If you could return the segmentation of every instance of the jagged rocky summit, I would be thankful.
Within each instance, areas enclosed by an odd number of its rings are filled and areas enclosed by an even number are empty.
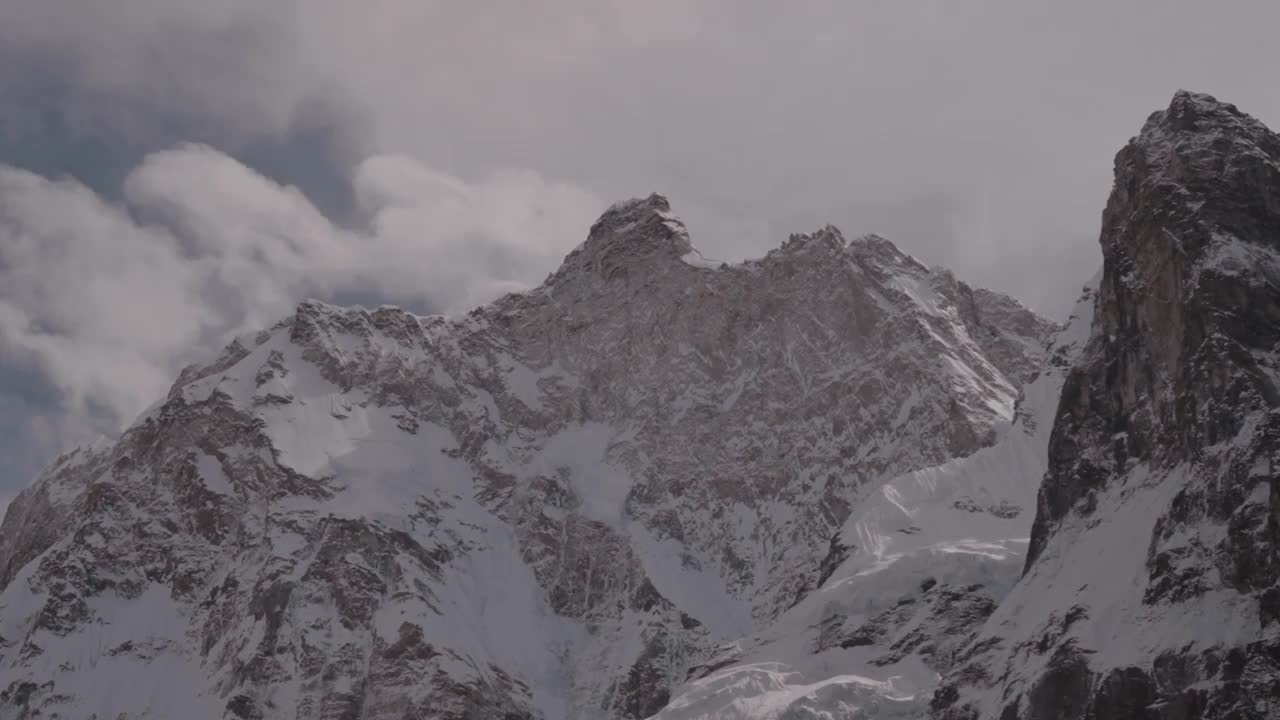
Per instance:
[[[833,227],[794,237],[761,259],[728,265],[703,259],[661,196],[614,205],[543,285],[452,319],[306,302],[275,328],[236,339],[214,363],[192,367],[117,441],[67,454],[13,502],[0,528],[0,718],[186,718],[818,720],[931,717],[940,720],[1268,719],[1280,717],[1278,576],[1280,416],[1280,139],[1255,120],[1207,96],[1180,92],[1117,157],[1115,186],[1102,221],[1103,261],[1064,328],[910,257],[876,235],[847,241]]]

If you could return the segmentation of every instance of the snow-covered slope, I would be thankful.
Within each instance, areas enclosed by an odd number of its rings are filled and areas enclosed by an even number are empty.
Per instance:
[[[698,668],[657,720],[799,720],[803,718],[919,718],[926,714],[939,676],[955,666],[957,653],[1015,583],[1024,562],[1037,488],[1046,468],[1046,448],[1064,376],[1080,352],[1091,322],[1096,279],[1085,290],[1066,327],[1054,340],[1044,369],[1024,390],[1015,420],[994,445],[937,466],[911,471],[882,484],[857,504],[832,541],[819,587],[762,631],[718,648],[717,655]]]
[[[1021,480],[991,483],[948,463],[968,455],[975,468],[1040,431],[1023,421],[1008,429],[1018,388],[1039,370],[1052,325],[1001,295],[970,288],[942,270],[925,268],[880,237],[847,241],[833,228],[794,237],[760,260],[722,266],[701,259],[661,196],[611,207],[545,284],[455,319],[307,303],[273,329],[235,340],[215,363],[185,370],[170,392],[114,443],[63,457],[10,505],[0,532],[0,717],[197,718],[640,718],[652,715],[727,642],[759,636],[761,646],[784,640],[776,629],[827,606],[846,613],[831,625],[837,639],[891,590],[855,580],[870,571],[888,579],[912,563],[939,571],[931,613],[949,614],[938,556],[952,551],[1002,577],[992,532],[1029,521]],[[980,518],[971,544],[938,527],[927,544],[904,544],[881,486],[892,479],[904,509],[943,523]],[[925,686],[927,661],[913,659],[910,690]],[[973,483],[958,490],[926,490],[933,477]],[[875,547],[853,540],[861,531],[881,539]]]
[[[1025,575],[965,651],[932,703],[937,717],[949,720],[1104,720],[1114,718],[1280,719],[1280,137],[1237,109],[1206,95],[1179,92],[1167,110],[1155,113],[1116,159],[1115,185],[1104,216],[1101,240],[1104,262],[1090,335],[1064,386],[1050,443]]]

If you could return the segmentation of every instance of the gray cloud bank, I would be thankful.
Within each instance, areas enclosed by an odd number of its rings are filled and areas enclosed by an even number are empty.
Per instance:
[[[1264,119],[1280,118],[1280,96],[1272,91],[1280,50],[1271,37],[1280,6],[1269,2],[820,2],[486,3],[187,0],[0,0],[0,450],[11,459],[0,479],[0,497],[26,481],[55,451],[100,432],[113,433],[161,393],[180,364],[210,352],[235,332],[272,324],[304,296],[455,310],[541,279],[583,235],[591,219],[611,200],[656,190],[668,194],[706,255],[731,259],[759,255],[788,234],[833,222],[851,234],[879,231],[926,262],[946,265],[979,284],[1010,292],[1047,313],[1058,313],[1097,263],[1097,225],[1115,151],[1178,86],[1210,91]]]

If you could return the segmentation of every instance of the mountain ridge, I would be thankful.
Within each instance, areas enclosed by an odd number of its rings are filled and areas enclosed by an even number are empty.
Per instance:
[[[715,642],[750,633],[813,591],[830,535],[874,478],[973,452],[989,443],[1010,418],[1017,385],[1040,365],[1041,341],[1057,327],[997,294],[980,294],[874,238],[847,243],[834,227],[796,237],[759,260],[717,265],[698,256],[664,198],[655,195],[614,206],[544,284],[455,318],[413,315],[395,308],[345,309],[309,300],[273,329],[237,338],[212,364],[184,369],[169,393],[110,448],[86,454],[50,472],[15,500],[0,528],[0,548],[12,548],[0,612],[1,662],[17,678],[0,691],[0,707],[25,715],[78,707],[126,714],[171,712],[191,693],[210,717],[276,717],[293,710],[321,716],[420,717],[646,717],[658,711]],[[164,661],[173,677],[138,683],[140,700],[109,696],[92,684],[106,666],[130,677]],[[170,623],[155,630],[128,626],[128,611],[144,606]],[[904,404],[896,388],[904,381],[918,387]]]

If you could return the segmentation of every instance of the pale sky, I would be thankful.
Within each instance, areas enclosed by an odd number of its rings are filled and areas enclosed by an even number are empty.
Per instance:
[[[658,191],[668,196],[704,255],[730,260],[761,255],[788,235],[833,223],[850,236],[879,232],[925,263],[947,266],[973,284],[1008,292],[1046,314],[1060,316],[1100,261],[1096,238],[1114,154],[1178,88],[1209,92],[1272,124],[1280,123],[1279,3],[1271,2],[693,2],[444,3],[409,0],[250,2],[246,0],[0,0],[0,453],[0,505],[59,451],[101,433],[115,434],[165,391],[182,364],[210,356],[233,333],[273,324],[306,296],[341,302],[402,304],[421,312],[456,311],[538,282],[583,238],[591,221],[614,200]]]

